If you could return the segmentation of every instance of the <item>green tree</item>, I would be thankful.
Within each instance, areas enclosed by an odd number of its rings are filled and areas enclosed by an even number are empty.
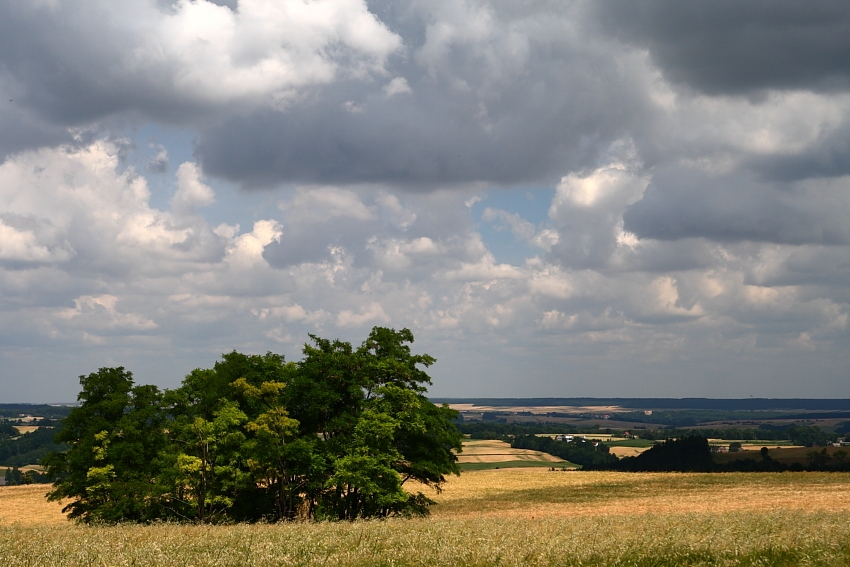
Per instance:
[[[311,335],[313,345],[305,345],[303,359],[289,391],[292,414],[300,423],[302,435],[321,438],[316,450],[326,464],[324,490],[309,495],[319,514],[341,519],[402,514],[425,513],[430,502],[422,494],[410,495],[401,487],[411,479],[439,488],[449,474],[458,474],[455,452],[460,451],[462,436],[451,421],[458,415],[446,406],[437,407],[424,396],[430,378],[420,366],[427,368],[436,361],[430,355],[411,355],[412,333],[406,329],[398,330],[376,327],[358,349],[354,350],[348,342],[328,341]]]
[[[210,421],[200,416],[176,420],[168,426],[173,430],[171,447],[161,456],[160,463],[166,468],[163,478],[168,489],[166,498],[170,509],[179,516],[192,518],[202,523],[214,522],[223,519],[236,501],[240,490],[249,484],[246,461],[241,449],[246,439],[242,428],[247,421],[247,417],[234,402],[223,402]]]
[[[158,516],[155,504],[157,497],[152,480],[156,475],[154,462],[165,441],[163,427],[165,416],[162,410],[161,394],[155,386],[133,386],[132,373],[119,368],[100,368],[96,373],[79,377],[83,388],[78,397],[81,406],[72,409],[55,438],[55,442],[68,444],[69,450],[62,453],[50,453],[42,460],[50,476],[58,479],[49,495],[50,500],[73,499],[64,509],[70,516],[84,521],[99,520],[111,522],[125,520],[143,521]]]
[[[833,459],[828,453],[826,448],[824,448],[820,451],[811,451],[807,453],[807,457],[810,461],[810,465],[815,468],[823,468]]]
[[[295,439],[298,429],[298,421],[290,418],[282,402],[281,393],[286,384],[272,381],[263,382],[258,387],[251,385],[244,377],[236,380],[233,384],[247,399],[260,403],[265,410],[245,425],[252,436],[244,445],[248,456],[247,463],[257,485],[267,490],[273,495],[275,519],[293,519],[302,500],[301,496],[308,486],[311,450],[308,444]]]

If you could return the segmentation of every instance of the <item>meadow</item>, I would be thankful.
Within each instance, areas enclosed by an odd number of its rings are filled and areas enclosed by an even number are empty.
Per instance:
[[[850,565],[850,473],[751,473],[705,474],[584,472],[513,468],[467,472],[450,480],[440,494],[431,495],[438,502],[429,518],[337,523],[306,523],[212,526],[161,524],[157,525],[81,526],[63,520],[59,504],[44,502],[44,486],[0,487],[0,554],[4,566],[144,565],[158,567],[325,565],[344,567],[401,565],[475,566],[612,565],[618,566],[741,565]]]

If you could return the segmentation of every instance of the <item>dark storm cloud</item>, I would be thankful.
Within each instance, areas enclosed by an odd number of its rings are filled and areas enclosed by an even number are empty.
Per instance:
[[[347,111],[338,96],[329,96],[291,112],[262,111],[249,118],[236,118],[204,133],[196,150],[205,172],[250,186],[268,186],[283,182],[347,184],[369,182],[385,182],[404,185],[451,183],[485,180],[504,184],[534,179],[551,179],[565,169],[579,168],[595,160],[599,151],[618,135],[616,121],[602,117],[602,104],[595,108],[585,107],[582,113],[549,108],[540,113],[524,107],[515,115],[504,115],[496,124],[485,126],[474,120],[478,110],[474,105],[448,99],[425,100],[409,95],[397,95],[398,101],[369,100],[356,112]],[[598,124],[580,124],[591,120],[592,115],[601,119]]]
[[[410,186],[479,181],[506,184],[541,180],[552,182],[566,171],[593,167],[612,142],[647,120],[651,113],[644,97],[617,68],[617,62],[600,53],[572,53],[567,47],[545,42],[535,45],[532,40],[528,61],[521,71],[477,68],[463,46],[456,46],[435,77],[416,63],[401,64],[390,74],[405,78],[412,92],[386,97],[382,82],[337,84],[284,111],[261,110],[248,117],[236,117],[204,131],[195,152],[206,172],[252,187],[272,186],[282,182],[346,184],[376,182]],[[502,72],[511,76],[496,78]]]
[[[0,69],[16,78],[21,86],[20,104],[39,113],[52,122],[64,125],[80,125],[131,106],[139,91],[127,88],[109,75],[111,70],[120,69],[124,50],[115,48],[131,38],[123,37],[122,30],[111,22],[107,11],[93,3],[80,3],[73,6],[60,4],[54,7],[44,5],[36,10],[27,3],[0,2]]]
[[[626,209],[623,216],[625,229],[644,239],[675,240],[691,237],[702,237],[720,242],[751,241],[791,244],[811,244],[844,245],[850,243],[850,222],[847,191],[838,184],[820,188],[774,185],[757,181],[739,174],[711,176],[702,172],[676,167],[657,172],[642,199]]]
[[[707,269],[716,264],[717,260],[710,243],[700,239],[687,238],[669,242],[661,242],[650,240],[642,242],[640,247],[630,251],[614,267],[627,273],[639,271],[653,273],[663,273]]]
[[[25,109],[6,98],[0,98],[0,111],[0,161],[7,155],[36,147],[71,142],[72,136],[67,129],[55,126],[38,119]],[[4,97],[4,93],[0,90],[0,97]]]
[[[767,89],[806,89],[825,90],[846,89],[850,82],[850,3],[827,0],[807,2],[764,0],[745,2],[734,0],[695,2],[640,0],[628,2],[608,1],[594,3],[601,27],[607,33],[629,43],[648,48],[653,60],[662,70],[668,80],[712,94],[738,94]]]
[[[842,125],[797,153],[787,154],[776,153],[751,157],[745,160],[745,165],[767,180],[778,181],[793,181],[816,177],[836,177],[850,174],[850,121],[845,120]]]
[[[771,264],[766,269],[750,265],[745,278],[746,284],[765,286],[794,286],[817,285],[816,295],[831,297],[837,302],[847,303],[850,299],[850,288],[846,285],[850,280],[850,251],[844,247],[801,246],[793,248],[781,261]]]

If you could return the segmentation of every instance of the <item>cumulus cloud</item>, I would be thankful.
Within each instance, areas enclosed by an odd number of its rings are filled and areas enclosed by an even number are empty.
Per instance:
[[[195,212],[198,208],[208,206],[215,202],[215,195],[212,189],[201,181],[201,174],[197,165],[186,161],[177,170],[177,190],[171,202],[174,211],[181,214],[189,214]]]
[[[396,77],[382,88],[387,98],[402,94],[409,94],[413,91],[404,77]]]
[[[150,192],[146,180],[131,168],[119,171],[119,147],[104,140],[83,148],[62,147],[21,154],[0,164],[0,195],[3,201],[3,224],[10,237],[2,246],[10,260],[67,262],[71,270],[106,270],[114,276],[124,276],[135,273],[185,268],[184,261],[201,263],[219,258],[224,254],[224,241],[205,224],[177,223],[170,213],[150,208]],[[191,165],[183,164],[176,201],[177,210],[209,201],[212,194],[194,179]]]
[[[401,39],[373,16],[361,0],[326,0],[304,4],[253,0],[238,3],[235,10],[203,0],[196,2],[182,0],[162,6],[153,0],[135,0],[120,3],[93,1],[75,4],[8,4],[0,8],[0,46],[5,72],[19,84],[27,107],[65,124],[78,124],[135,109],[155,118],[175,120],[197,116],[197,111],[226,104],[284,107],[300,95],[301,89],[334,81],[339,77],[362,78],[375,73],[382,75],[388,58],[401,49]]]
[[[10,265],[23,264],[58,263],[68,261],[75,253],[73,247],[48,220],[35,217],[7,213],[0,215],[0,261],[6,262]]]

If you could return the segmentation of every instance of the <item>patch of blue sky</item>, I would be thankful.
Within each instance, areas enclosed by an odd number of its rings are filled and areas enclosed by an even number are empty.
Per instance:
[[[131,133],[134,146],[126,157],[127,166],[131,166],[145,178],[151,193],[150,206],[160,210],[169,210],[171,198],[177,190],[176,173],[181,164],[188,161],[193,161],[194,133],[186,129],[166,127],[155,124],[146,124]],[[161,168],[152,167],[162,148],[167,152],[167,163],[163,163]]]
[[[471,208],[471,213],[477,228],[485,245],[499,263],[508,263],[512,265],[522,265],[526,259],[539,255],[542,250],[514,233],[506,223],[500,220],[490,220],[483,218],[485,210],[492,209],[504,211],[509,214],[516,214],[524,220],[534,225],[535,233],[550,226],[548,213],[555,191],[553,187],[539,186],[522,186],[511,188],[496,188],[487,190],[479,201],[475,202]]]
[[[133,132],[134,149],[127,154],[127,165],[131,165],[146,178],[151,193],[150,206],[160,210],[170,210],[172,198],[177,190],[177,171],[184,162],[195,162],[194,151],[194,133],[186,129],[165,127],[154,124],[149,124]],[[205,177],[201,180],[214,190],[216,202],[198,212],[212,225],[226,224],[231,225],[238,224],[241,232],[250,232],[255,221],[263,219],[279,219],[280,213],[277,207],[282,195],[277,191],[263,190],[245,191],[232,183],[218,178]],[[155,167],[155,160],[163,148],[167,154],[167,162],[160,168]]]

